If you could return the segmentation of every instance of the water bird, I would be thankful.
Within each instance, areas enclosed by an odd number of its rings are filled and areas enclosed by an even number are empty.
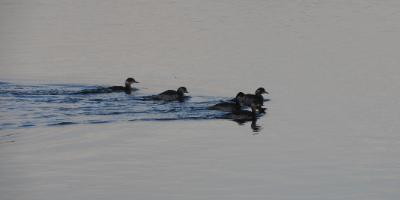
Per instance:
[[[132,94],[131,93],[133,89],[133,83],[140,83],[133,78],[127,78],[125,82],[125,86],[114,86],[107,88],[109,89],[113,92],[124,92],[128,94]]]
[[[155,96],[154,97],[153,99],[159,100],[172,101],[176,100],[183,101],[185,99],[185,95],[183,94],[188,93],[186,87],[179,87],[176,91],[174,90],[168,90],[161,93]]]
[[[264,104],[264,96],[263,98],[262,94],[269,94],[262,86],[255,91],[255,94],[246,94],[242,96],[239,97],[238,100],[241,105],[251,107],[252,109],[256,109],[260,111],[261,112],[265,112],[265,108],[261,108]]]

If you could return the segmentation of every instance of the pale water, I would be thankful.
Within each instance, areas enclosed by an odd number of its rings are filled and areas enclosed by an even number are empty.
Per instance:
[[[1,88],[0,199],[230,199],[400,199],[400,193],[400,80],[400,2],[388,0],[320,1],[316,0],[296,1],[139,1],[123,0],[111,1],[95,0],[81,1],[19,0],[1,0],[0,5],[0,74]],[[250,122],[239,125],[231,120],[219,119],[219,113],[203,110],[207,105],[231,98],[238,92],[253,93],[260,85],[270,91],[267,114],[260,117],[256,124],[258,132],[254,132]],[[123,84],[124,80],[131,76],[139,81],[137,94],[110,93],[89,95],[69,94],[82,89]],[[193,98],[183,104],[163,104],[139,99],[185,85]]]

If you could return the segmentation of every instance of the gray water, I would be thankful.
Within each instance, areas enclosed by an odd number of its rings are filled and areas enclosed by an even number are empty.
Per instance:
[[[316,0],[296,1],[118,1],[91,0],[78,2],[41,0],[2,1],[0,3],[0,81],[12,85],[22,85],[29,91],[67,88],[71,90],[101,86],[121,85],[128,76],[140,81],[138,98],[186,85],[193,99],[187,102],[191,106],[198,102],[206,104],[230,98],[240,91],[251,93],[261,85],[269,92],[268,113],[257,120],[258,132],[254,132],[251,123],[240,124],[227,119],[175,120],[130,120],[138,116],[131,113],[111,116],[86,115],[79,113],[72,118],[56,120],[81,123],[62,126],[52,126],[50,120],[64,116],[65,112],[56,109],[67,105],[56,101],[68,99],[67,95],[39,97],[53,99],[55,103],[39,102],[38,105],[53,105],[47,111],[38,106],[36,112],[53,113],[59,117],[43,119],[23,109],[23,106],[32,107],[32,96],[25,99],[15,96],[0,103],[17,107],[18,112],[1,110],[1,123],[12,123],[0,132],[0,199],[233,199],[399,199],[400,177],[400,124],[400,55],[400,2],[388,0],[320,1]],[[99,94],[98,101],[111,102],[114,97],[125,103],[138,101],[135,96],[122,94]],[[90,106],[92,112],[103,111],[90,101],[92,97],[85,96],[68,106]],[[215,114],[201,111],[188,113],[199,116]],[[33,120],[37,126],[21,127],[28,120]],[[141,112],[140,117],[154,119],[160,118]],[[135,107],[119,105],[136,113]],[[149,108],[143,104],[139,108]]]

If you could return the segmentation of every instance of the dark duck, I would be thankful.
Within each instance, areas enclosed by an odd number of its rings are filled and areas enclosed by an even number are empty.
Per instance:
[[[186,87],[179,87],[176,91],[174,90],[168,90],[161,93],[155,96],[154,95],[154,99],[158,100],[173,101],[175,100],[182,101],[184,100],[186,96],[183,94],[188,93]]]
[[[262,86],[255,91],[255,94],[246,94],[238,98],[238,100],[241,105],[250,107],[253,109],[258,110],[261,112],[265,112],[265,108],[261,108],[264,104],[264,96],[263,98],[262,94],[269,94]]]
[[[128,94],[131,94],[134,89],[133,87],[133,83],[140,83],[138,82],[133,78],[127,78],[125,82],[125,86],[113,86],[108,88],[113,92],[124,92]]]
[[[239,92],[236,96],[236,98],[232,99],[231,102],[222,102],[209,107],[208,108],[208,109],[213,110],[218,110],[228,112],[235,112],[240,110],[241,108],[240,104],[238,99],[243,98],[244,94],[245,93]]]

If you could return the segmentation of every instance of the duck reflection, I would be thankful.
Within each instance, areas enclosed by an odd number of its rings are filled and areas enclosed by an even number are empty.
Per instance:
[[[259,133],[262,129],[262,126],[258,125],[257,122],[257,118],[250,120],[232,120],[235,122],[240,126],[242,126],[249,122],[251,122],[250,127],[251,128],[253,132],[258,134],[258,131]]]

